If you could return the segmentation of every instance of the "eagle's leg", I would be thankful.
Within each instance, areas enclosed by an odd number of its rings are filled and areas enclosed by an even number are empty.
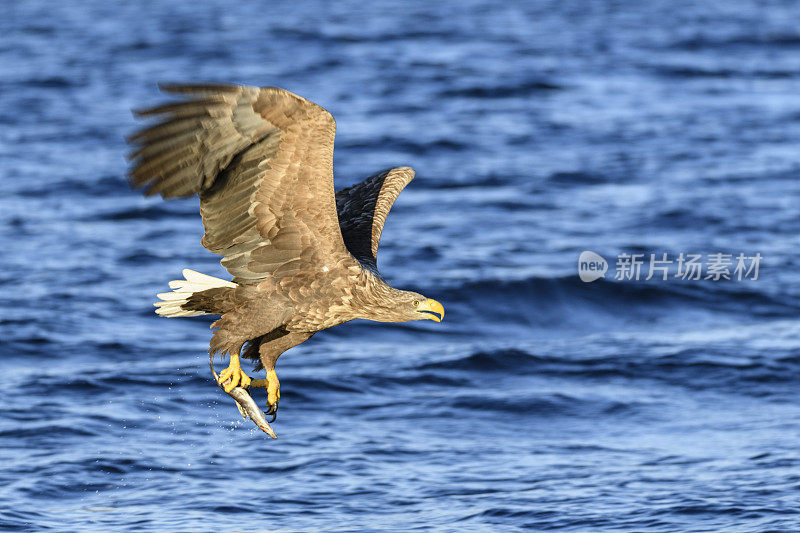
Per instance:
[[[296,332],[291,332],[282,326],[258,339],[258,355],[261,365],[266,371],[266,379],[253,379],[250,383],[251,387],[267,388],[267,414],[272,415],[272,421],[276,419],[280,395],[280,385],[275,368],[278,357],[285,351],[303,342],[311,337],[314,333]]]
[[[230,352],[230,363],[227,368],[220,372],[218,382],[226,392],[230,392],[237,386],[244,388],[251,386],[251,378],[242,371],[240,364],[238,352]]]
[[[274,366],[270,369],[267,368],[266,379],[252,379],[250,386],[253,387],[267,388],[267,400],[268,408],[266,413],[274,418],[271,420],[274,421],[277,416],[277,410],[280,397],[280,385]]]

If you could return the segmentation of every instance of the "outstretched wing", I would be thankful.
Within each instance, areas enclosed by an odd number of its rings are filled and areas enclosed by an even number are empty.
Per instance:
[[[342,235],[348,251],[365,266],[373,270],[377,270],[377,252],[383,227],[387,216],[398,195],[415,176],[414,170],[409,167],[398,167],[383,171],[354,186],[336,192],[336,206]]]
[[[136,165],[131,173],[132,185],[147,187],[146,194],[160,194],[165,198],[198,194],[205,231],[202,243],[210,251],[224,256],[221,262],[238,283],[254,283],[268,276],[281,277],[322,266],[348,255],[340,233],[334,198],[332,165],[335,122],[327,111],[313,103],[283,89],[220,85],[179,85],[161,87],[166,91],[185,95],[188,99],[139,112],[143,116],[156,115],[163,117],[163,121],[136,134],[129,139],[139,147],[132,155]]]

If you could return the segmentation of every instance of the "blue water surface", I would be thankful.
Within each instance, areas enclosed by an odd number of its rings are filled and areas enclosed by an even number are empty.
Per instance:
[[[0,399],[0,524],[13,531],[58,531],[799,531],[800,505],[800,273],[800,3],[727,1],[389,2],[70,1],[5,1],[0,19]],[[206,356],[210,319],[165,320],[154,316],[152,301],[184,267],[225,276],[215,257],[202,248],[197,200],[146,199],[126,186],[125,136],[137,126],[130,110],[159,102],[158,81],[213,81],[282,86],[325,106],[338,120],[335,166],[339,188],[392,165],[413,165],[418,177],[399,199],[385,229],[379,261],[388,280],[442,301],[448,313],[443,323],[347,324],[318,335],[280,358],[282,398],[275,442],[254,430],[210,379]],[[761,253],[759,279],[737,281],[615,280],[614,260],[619,253]],[[606,279],[586,284],[577,277],[577,258],[582,250],[596,251],[611,262]]]

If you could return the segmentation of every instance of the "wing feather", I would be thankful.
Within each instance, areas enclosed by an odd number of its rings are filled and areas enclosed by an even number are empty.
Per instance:
[[[313,103],[282,89],[219,85],[166,85],[162,90],[189,98],[140,111],[139,116],[159,116],[162,121],[129,137],[136,149],[130,156],[135,163],[130,178],[134,187],[146,187],[146,194],[160,194],[166,198],[199,195],[205,233],[202,244],[211,251],[223,256],[222,263],[239,283],[255,283],[269,276],[285,277],[350,257],[341,236],[334,197],[332,163],[335,122],[327,111]]]
[[[415,173],[411,167],[399,167],[385,170],[351,187],[336,192],[336,203],[339,222],[345,245],[352,255],[371,270],[377,271],[377,252],[382,231],[389,212],[400,192],[413,180]]]

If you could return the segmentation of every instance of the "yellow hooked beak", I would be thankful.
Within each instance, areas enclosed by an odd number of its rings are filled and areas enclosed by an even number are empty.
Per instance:
[[[427,299],[418,306],[417,311],[423,313],[425,318],[433,320],[437,322],[441,322],[444,316],[444,309],[441,303],[432,299]]]

